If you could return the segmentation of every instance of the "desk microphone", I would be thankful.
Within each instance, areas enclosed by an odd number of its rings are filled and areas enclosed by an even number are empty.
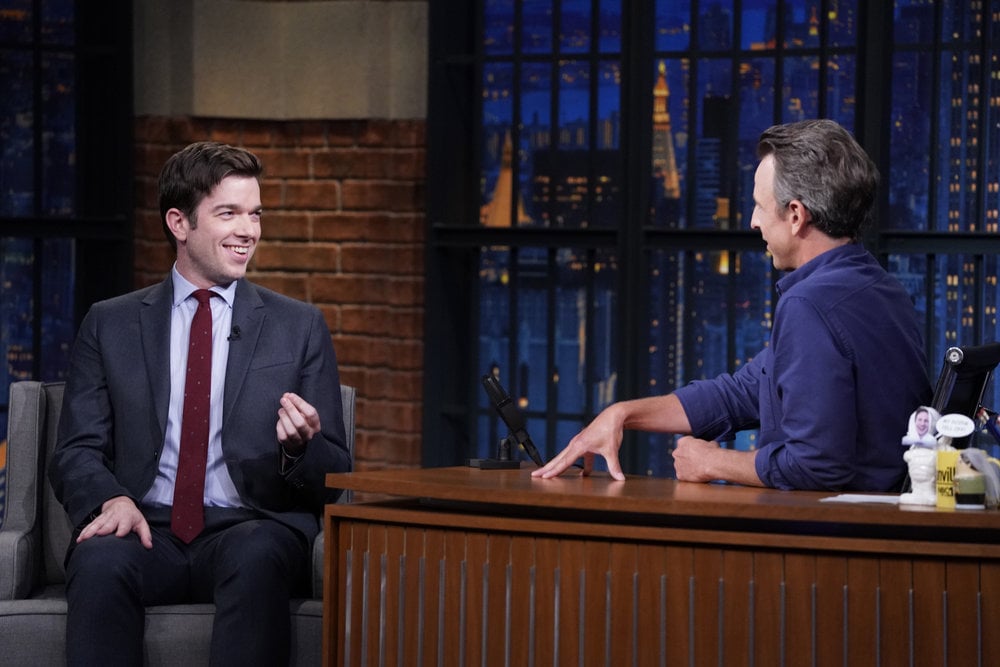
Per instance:
[[[231,329],[231,332],[227,339],[230,341],[239,340],[241,332],[239,326],[234,325]]]
[[[510,430],[512,436],[517,444],[521,446],[536,465],[543,467],[545,463],[527,432],[524,415],[517,407],[498,379],[491,374],[487,374],[482,377],[482,383],[491,402],[496,411]]]

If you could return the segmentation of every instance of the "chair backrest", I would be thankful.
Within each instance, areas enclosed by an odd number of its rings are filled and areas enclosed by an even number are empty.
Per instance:
[[[24,597],[35,587],[63,583],[65,578],[63,559],[73,530],[65,511],[57,501],[45,475],[47,460],[55,446],[64,388],[63,382],[42,383],[35,381],[19,381],[11,384],[8,421],[7,498],[3,529],[4,533],[19,533],[23,535],[23,547],[14,551],[14,563],[6,564],[14,568],[16,584],[15,597]]]
[[[64,382],[17,381],[11,384],[9,406],[6,511],[2,525],[3,532],[23,532],[27,547],[15,549],[15,564],[2,564],[22,573],[15,576],[18,590],[7,591],[17,598],[26,597],[32,589],[65,582],[64,558],[72,532],[72,527],[62,506],[56,499],[45,473],[48,459],[55,447],[64,389]],[[342,384],[341,393],[347,446],[353,462],[355,435],[356,388]],[[0,600],[4,593],[4,573],[0,572]],[[339,502],[350,502],[350,493],[345,491]]]

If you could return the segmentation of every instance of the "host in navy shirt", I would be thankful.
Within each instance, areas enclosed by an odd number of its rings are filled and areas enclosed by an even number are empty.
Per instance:
[[[769,345],[737,372],[691,383],[670,394],[616,403],[605,409],[535,476],[546,478],[558,475],[583,456],[585,474],[592,470],[594,454],[605,458],[610,475],[624,480],[618,456],[624,429],[683,434],[673,453],[677,479],[699,482],[722,480],[743,484],[788,489],[854,490],[898,490],[906,471],[899,442],[913,410],[931,400],[924,351],[915,309],[908,294],[859,243],[860,232],[870,219],[879,175],[873,163],[850,134],[832,120],[813,120],[771,127],[759,139],[751,228],[760,230],[776,269],[789,272],[777,282],[778,299]],[[750,452],[721,448],[717,441],[731,438],[738,430],[760,428],[760,447]]]

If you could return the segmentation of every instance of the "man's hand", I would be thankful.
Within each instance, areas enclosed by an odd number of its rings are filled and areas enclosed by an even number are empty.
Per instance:
[[[322,428],[318,413],[314,407],[295,393],[287,392],[281,397],[276,428],[278,442],[288,455],[297,456],[303,452],[307,443]]]
[[[755,462],[756,452],[735,451],[721,448],[717,442],[703,440],[689,436],[678,438],[673,454],[675,474],[678,481],[707,482],[722,480],[750,486],[764,486],[756,473]]]
[[[713,481],[719,478],[713,476],[711,461],[713,456],[722,450],[717,442],[704,440],[688,436],[678,438],[673,454],[675,475],[677,479],[682,481],[703,482]]]
[[[126,496],[116,496],[102,504],[101,513],[82,530],[76,541],[79,543],[94,536],[114,534],[118,537],[124,537],[133,531],[137,534],[143,546],[148,549],[152,549],[152,538],[150,528],[145,518],[132,499]]]
[[[609,473],[615,480],[624,481],[625,477],[622,471],[618,455],[623,436],[623,421],[614,405],[603,411],[582,431],[572,438],[564,449],[544,466],[532,472],[532,476],[546,479],[557,476],[573,465],[578,458],[583,457],[583,475],[589,475],[593,469],[594,455],[600,455],[605,459]]]

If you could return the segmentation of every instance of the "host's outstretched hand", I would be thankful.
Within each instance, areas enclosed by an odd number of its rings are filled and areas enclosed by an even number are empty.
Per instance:
[[[579,459],[583,458],[583,475],[592,473],[595,454],[605,459],[610,477],[623,482],[625,478],[620,465],[619,454],[625,428],[664,433],[690,433],[690,424],[680,400],[673,394],[664,395],[618,402],[607,407],[583,430],[574,437],[563,450],[546,465],[532,472],[533,477],[550,478],[561,474]]]
[[[618,453],[622,443],[623,433],[624,413],[619,409],[618,404],[614,404],[603,411],[583,430],[571,439],[566,447],[544,466],[532,472],[532,476],[546,479],[559,475],[574,464],[579,458],[583,458],[583,475],[589,475],[593,469],[594,455],[600,455],[605,459],[609,474],[616,480],[624,481],[625,477],[621,469]]]

